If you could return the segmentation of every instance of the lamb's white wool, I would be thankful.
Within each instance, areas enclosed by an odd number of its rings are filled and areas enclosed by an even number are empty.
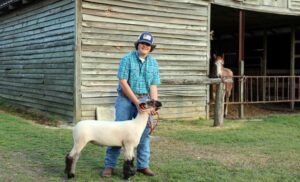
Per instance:
[[[66,161],[66,168],[65,172],[68,173],[68,177],[74,177],[76,165],[78,159],[81,151],[85,146],[86,144],[90,142],[97,145],[106,146],[117,146],[124,147],[124,152],[125,160],[132,160],[134,156],[134,149],[139,143],[142,134],[146,126],[151,110],[158,109],[162,104],[158,101],[149,101],[143,104],[144,110],[140,111],[135,119],[126,121],[118,122],[104,121],[90,120],[80,121],[73,129],[73,135],[74,143],[73,147],[71,151],[67,156]]]

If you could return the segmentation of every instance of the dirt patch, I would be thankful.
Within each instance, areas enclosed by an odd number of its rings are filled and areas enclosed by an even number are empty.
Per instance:
[[[52,115],[46,112],[33,109],[24,108],[20,107],[16,107],[12,105],[6,105],[0,104],[0,114],[3,113],[23,118],[27,120],[29,120],[35,123],[50,126],[56,126],[56,127],[64,123],[62,119],[57,116]]]
[[[34,166],[27,166],[26,160],[27,160],[25,155],[23,153],[19,152],[7,153],[3,151],[0,150],[0,163],[2,164],[0,168],[0,180],[3,181],[14,181],[17,179],[21,179],[33,181],[47,181],[48,179],[49,178],[38,175],[36,174],[41,174],[41,169],[33,167]]]
[[[186,157],[186,156],[190,157],[194,160],[203,160],[203,159],[219,161],[221,163],[227,166],[240,165],[255,165],[263,166],[267,164],[270,159],[267,155],[259,153],[258,151],[254,151],[248,148],[243,149],[239,148],[237,152],[234,148],[230,148],[207,146],[201,146],[191,143],[176,140],[168,139],[162,137],[158,137],[155,142],[152,142],[152,151],[156,151],[153,153],[158,153],[160,154],[160,161],[162,158],[166,160],[170,159],[171,160],[178,157]],[[161,155],[165,155],[163,158]]]

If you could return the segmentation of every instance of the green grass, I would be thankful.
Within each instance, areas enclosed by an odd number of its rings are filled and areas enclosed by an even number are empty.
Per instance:
[[[201,120],[193,121],[168,121],[162,122],[155,131],[152,139],[151,168],[159,174],[155,177],[148,177],[138,174],[129,181],[172,181],[176,182],[187,181],[229,181],[258,181],[271,182],[276,181],[280,182],[284,181],[293,182],[300,181],[300,115],[290,115],[288,116],[274,116],[262,119],[235,121],[226,120],[224,126],[220,128],[211,127],[212,121]],[[67,129],[55,128],[37,124],[19,117],[6,114],[0,112],[0,181],[20,181],[24,182],[39,181],[66,181],[63,173],[64,167],[64,156],[72,148],[71,130]],[[103,169],[103,164],[105,148],[89,144],[83,151],[78,163],[76,173],[76,179],[70,181],[122,181],[122,157],[119,158],[119,164],[116,170],[116,175],[111,178],[105,179],[101,178],[100,174]]]

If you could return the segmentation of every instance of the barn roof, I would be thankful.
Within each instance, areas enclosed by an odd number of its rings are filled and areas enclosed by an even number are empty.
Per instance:
[[[19,1],[22,1],[20,0],[0,0],[0,9],[7,7],[11,4],[15,3]]]
[[[246,31],[254,33],[265,29],[279,33],[286,30],[282,28],[288,28],[294,26],[300,26],[300,16],[278,14],[262,12],[253,11],[245,10],[245,25]],[[234,33],[238,32],[239,18],[239,9],[216,5],[212,5],[211,16],[212,22],[211,29],[214,30],[218,30],[219,33]]]
[[[0,14],[2,14],[9,11],[19,8],[33,1],[34,0],[0,0]]]

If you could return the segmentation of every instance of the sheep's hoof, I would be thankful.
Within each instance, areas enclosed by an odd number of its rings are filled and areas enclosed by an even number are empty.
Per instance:
[[[70,173],[67,175],[68,179],[74,178],[75,176],[75,174],[71,173]]]
[[[123,175],[124,175],[123,179],[127,180],[132,176],[134,176],[136,172],[134,166],[133,162],[134,160],[133,158],[132,160],[128,160],[124,161],[123,168]]]

